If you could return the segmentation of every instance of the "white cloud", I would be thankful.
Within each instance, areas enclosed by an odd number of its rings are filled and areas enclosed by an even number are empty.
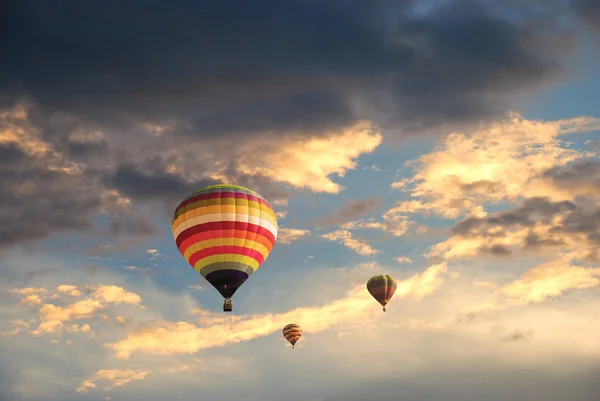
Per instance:
[[[374,249],[368,244],[364,242],[359,241],[353,238],[351,232],[347,230],[338,230],[333,232],[321,235],[321,237],[333,242],[339,242],[348,248],[354,251],[358,254],[362,256],[371,256],[380,253],[380,251]]]

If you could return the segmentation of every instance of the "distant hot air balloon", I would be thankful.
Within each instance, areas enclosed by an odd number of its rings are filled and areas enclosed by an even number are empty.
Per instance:
[[[397,283],[395,279],[388,275],[379,275],[371,278],[367,283],[367,288],[369,292],[383,307],[383,312],[387,311],[385,307],[395,293],[397,287]]]
[[[256,192],[240,186],[232,185],[213,185],[201,189],[193,193],[183,200],[175,210],[172,226],[173,235],[178,248],[188,263],[224,296],[224,311],[232,311],[231,298],[240,286],[255,272],[268,256],[274,246],[277,236],[277,218],[270,204]]]
[[[301,327],[297,324],[292,323],[287,325],[283,328],[283,335],[286,340],[291,344],[293,349],[294,349],[296,343],[302,336],[302,331]]]

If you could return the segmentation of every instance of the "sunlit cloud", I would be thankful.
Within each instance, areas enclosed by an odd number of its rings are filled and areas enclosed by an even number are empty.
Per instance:
[[[78,286],[70,285],[61,285],[57,287],[57,292],[59,293],[63,293],[74,297],[78,297],[82,295],[81,291],[76,287]]]
[[[62,306],[52,303],[47,303],[46,299],[58,299],[62,296],[75,297],[84,296],[77,286],[69,285],[59,285],[54,293],[42,288],[25,288],[12,290],[14,292],[25,296],[19,302],[32,308],[39,307],[37,310],[40,320],[39,326],[31,332],[35,336],[56,333],[63,331],[89,333],[92,329],[88,323],[81,325],[76,323],[68,324],[70,322],[95,317],[97,313],[111,305],[117,305],[123,303],[137,305],[141,302],[141,297],[137,294],[127,291],[121,287],[112,285],[87,286],[92,291],[87,298]],[[44,294],[44,297],[40,297],[36,294]]]
[[[332,302],[320,307],[305,307],[279,314],[253,315],[236,319],[231,327],[231,319],[205,311],[195,311],[203,316],[203,327],[183,321],[177,322],[160,321],[142,329],[130,333],[126,339],[104,345],[113,350],[117,358],[128,359],[133,352],[143,352],[162,355],[193,353],[201,349],[221,347],[227,344],[241,342],[268,335],[279,330],[290,321],[311,322],[303,326],[304,333],[317,333],[342,324],[363,324],[366,317],[375,318],[381,310],[373,306],[373,299],[362,284],[348,292],[347,297]],[[418,301],[439,289],[445,280],[441,277],[448,270],[445,264],[432,266],[423,272],[399,282],[395,297]]]
[[[347,171],[355,169],[357,165],[355,159],[362,154],[373,152],[381,144],[383,137],[369,122],[361,122],[343,131],[323,137],[294,140],[281,144],[271,149],[262,144],[259,152],[250,147],[241,152],[238,168],[241,173],[252,175],[261,175],[269,178],[274,181],[283,182],[298,188],[307,188],[315,192],[339,193],[342,187],[328,178],[333,175],[343,177]]]
[[[91,389],[95,389],[97,386],[96,382],[106,382],[105,391],[108,391],[116,387],[121,387],[130,382],[140,380],[144,380],[151,371],[144,370],[122,369],[103,369],[98,371],[82,382],[76,390],[79,393],[88,393]]]
[[[353,238],[351,232],[347,230],[338,230],[333,232],[321,235],[321,237],[333,242],[338,242],[362,256],[370,256],[375,255],[381,252],[381,251],[373,249],[370,245],[364,242],[359,241]]]
[[[277,244],[288,245],[295,241],[303,238],[311,234],[309,230],[292,228],[279,228],[278,231]]]
[[[600,268],[587,268],[580,266],[573,266],[566,261],[558,260],[543,264],[527,271],[520,279],[505,285],[495,290],[492,298],[485,303],[475,308],[474,311],[479,311],[495,309],[501,309],[510,307],[531,304],[538,304],[555,297],[559,297],[572,290],[590,289],[600,286]]]
[[[482,203],[517,199],[522,197],[547,196],[557,200],[571,199],[573,195],[550,184],[541,174],[555,166],[562,166],[590,155],[567,147],[559,138],[566,135],[589,132],[600,129],[600,120],[589,117],[582,117],[565,120],[549,121],[528,120],[517,114],[512,114],[506,121],[493,124],[472,134],[452,133],[441,141],[439,150],[424,155],[411,163],[416,169],[413,178],[404,178],[392,184],[392,188],[407,190],[414,199],[400,202],[389,211],[387,215],[400,217],[416,213],[434,214],[451,219],[464,215],[484,216],[485,212]]]

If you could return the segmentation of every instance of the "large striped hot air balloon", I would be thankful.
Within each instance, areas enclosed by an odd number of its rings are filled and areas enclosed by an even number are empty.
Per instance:
[[[282,331],[284,338],[291,344],[293,349],[294,349],[295,345],[297,342],[302,336],[302,331],[301,327],[297,324],[292,323],[285,326]]]
[[[394,294],[396,290],[397,286],[397,282],[392,276],[388,275],[379,275],[371,278],[367,283],[367,288],[369,292],[383,307],[383,311],[386,312],[386,306]]]
[[[212,185],[196,191],[183,200],[175,210],[172,226],[175,241],[181,253],[191,266],[219,291],[224,298],[224,311],[232,311],[231,298],[238,289],[260,266],[268,256],[274,246],[277,236],[277,218],[270,204],[256,192],[240,186],[230,185]]]

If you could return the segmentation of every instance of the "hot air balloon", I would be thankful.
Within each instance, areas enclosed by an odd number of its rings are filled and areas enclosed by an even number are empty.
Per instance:
[[[173,235],[179,250],[189,264],[220,292],[224,299],[223,311],[232,312],[232,303],[231,298],[238,289],[260,266],[268,256],[274,246],[277,236],[277,218],[270,204],[263,197],[251,190],[237,185],[213,185],[201,189],[191,194],[181,202],[175,211],[172,226]]]
[[[296,343],[302,336],[302,331],[301,327],[297,324],[292,323],[285,326],[282,331],[283,333],[284,338],[291,344],[293,349],[294,349]]]
[[[397,283],[395,279],[388,275],[379,275],[371,278],[367,283],[367,288],[369,292],[383,307],[383,312],[387,311],[385,307],[395,293],[397,287]]]

